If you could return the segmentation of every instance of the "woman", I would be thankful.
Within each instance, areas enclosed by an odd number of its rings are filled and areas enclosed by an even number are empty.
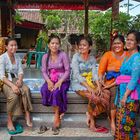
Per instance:
[[[98,81],[98,76],[96,68],[96,61],[94,57],[90,55],[90,51],[92,46],[92,41],[90,37],[86,36],[80,36],[78,44],[79,52],[74,55],[72,61],[72,75],[71,86],[74,91],[76,91],[77,94],[88,99],[88,113],[87,118],[88,116],[88,122],[87,122],[89,126],[91,131],[95,132],[106,133],[107,131],[107,129],[103,128],[97,128],[97,126],[95,124],[94,118],[99,114],[101,113],[101,109],[100,109],[96,106],[102,103],[99,103],[99,96],[100,98],[102,97],[101,94],[102,94],[99,82]],[[96,95],[95,91],[98,91],[98,95]],[[109,99],[109,96],[106,97],[104,97]],[[95,82],[96,84],[96,85],[92,83]],[[107,108],[107,107],[108,106],[104,107]],[[103,102],[104,104],[104,101]]]
[[[32,126],[32,123],[30,117],[30,111],[32,110],[32,106],[30,96],[30,91],[28,87],[23,83],[23,71],[20,58],[16,55],[17,45],[17,43],[15,39],[11,38],[6,41],[6,47],[7,51],[3,54],[0,57],[0,80],[2,80],[4,84],[2,89],[5,96],[7,100],[7,111],[8,115],[7,126],[9,134],[16,134],[20,132],[22,132],[17,130],[17,126],[14,127],[14,125],[12,119],[13,116],[21,115],[23,110],[21,109],[24,109],[25,114],[25,118],[27,126]]]
[[[114,103],[116,94],[116,86],[114,86],[110,88],[111,84],[115,82],[116,77],[120,75],[120,73],[119,71],[122,63],[126,54],[123,49],[124,49],[124,43],[125,45],[124,37],[122,35],[118,35],[114,37],[112,45],[112,50],[105,53],[102,57],[100,61],[99,66],[98,73],[100,81],[104,87],[104,88],[109,89],[111,93],[110,98],[110,120],[111,132],[114,136],[115,130],[115,121],[116,111],[116,107]],[[106,76],[105,74],[106,72]]]
[[[115,136],[115,140],[138,140],[138,136],[136,126],[136,114],[139,106],[140,94],[140,54],[139,54],[137,49],[139,41],[140,41],[140,33],[136,31],[132,31],[127,34],[126,45],[126,47],[128,51],[128,55],[125,59],[120,69],[121,74],[116,80],[116,84],[119,84],[119,89],[118,93],[116,97],[117,109],[117,115]]]
[[[66,93],[69,87],[70,81],[69,82],[70,70],[70,65],[68,57],[66,53],[62,51],[58,50],[60,49],[60,45],[61,43],[59,37],[54,35],[52,35],[49,37],[48,44],[49,50],[48,54],[45,54],[42,59],[42,73],[45,80],[45,82],[41,89],[42,100],[42,104],[46,106],[53,106],[55,114],[54,117],[54,121],[53,128],[54,134],[58,134],[58,128],[59,128],[61,123],[60,120],[60,115],[65,112],[66,112],[67,108],[67,95]]]

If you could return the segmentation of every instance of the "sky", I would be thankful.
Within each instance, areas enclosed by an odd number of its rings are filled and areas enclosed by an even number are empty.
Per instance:
[[[140,2],[137,2],[133,0],[129,0],[129,3],[132,4],[133,4],[133,6],[129,6],[129,14],[133,16],[135,16],[139,14],[140,14]],[[127,12],[127,7],[125,7],[123,5],[128,3],[128,0],[122,0],[124,1],[120,2],[120,11],[128,13]],[[123,7],[121,7],[122,5]]]

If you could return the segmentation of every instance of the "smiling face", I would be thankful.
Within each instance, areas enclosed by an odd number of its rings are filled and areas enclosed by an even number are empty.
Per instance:
[[[137,44],[136,37],[133,33],[129,33],[131,34],[128,34],[126,41],[126,48],[129,50],[133,50],[137,49]]]
[[[12,41],[9,41],[6,47],[8,53],[12,54],[16,53],[17,49],[18,45],[17,47],[17,42],[14,40],[10,40]]]
[[[118,53],[122,52],[124,47],[124,43],[118,38],[116,38],[113,42],[112,46],[112,50],[116,53]]]
[[[51,52],[53,53],[57,53],[59,49],[60,45],[60,42],[58,38],[52,38],[51,41],[50,41],[48,46]]]
[[[81,54],[85,54],[89,53],[90,49],[91,49],[88,42],[87,41],[83,39],[84,40],[81,40],[78,47],[79,47],[79,51]]]

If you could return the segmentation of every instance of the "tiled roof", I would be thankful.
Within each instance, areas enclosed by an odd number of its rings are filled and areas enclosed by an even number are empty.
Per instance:
[[[35,22],[35,23],[39,23],[43,24],[43,21],[41,15],[39,11],[23,11],[25,10],[21,11],[22,10],[18,11],[19,13],[22,17],[24,19],[28,21]]]

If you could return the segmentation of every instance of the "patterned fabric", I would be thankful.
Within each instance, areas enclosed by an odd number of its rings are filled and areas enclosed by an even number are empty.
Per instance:
[[[4,84],[2,80],[0,80],[0,93],[2,91],[3,87]]]
[[[105,113],[109,114],[109,108],[110,110],[109,106],[110,96],[110,91],[106,89],[102,89],[102,96],[96,96],[94,95],[92,99],[91,98],[91,102],[92,102],[96,105],[93,109],[92,112],[93,116],[97,117],[98,115],[104,112],[107,112]],[[98,91],[96,91],[96,95],[98,94]]]
[[[140,97],[140,85],[138,82],[138,81],[140,78],[140,55],[139,53],[135,53],[129,58],[127,60],[125,59],[120,69],[121,75],[127,76],[131,76],[131,80],[127,83],[122,83],[119,85],[119,89],[116,98],[117,112],[116,130],[115,136],[115,140],[138,140],[137,130],[136,125],[136,114],[138,110]],[[126,91],[126,89],[128,89],[132,91],[135,89],[138,91],[139,96],[137,101],[131,99],[131,96],[128,96],[127,98],[125,107],[122,107],[120,102],[122,99]]]
[[[134,101],[136,102],[127,103],[125,107],[118,108],[117,111],[116,129],[115,136],[115,140],[138,140],[138,136],[136,126],[136,114],[138,110],[139,105],[138,101]]]

